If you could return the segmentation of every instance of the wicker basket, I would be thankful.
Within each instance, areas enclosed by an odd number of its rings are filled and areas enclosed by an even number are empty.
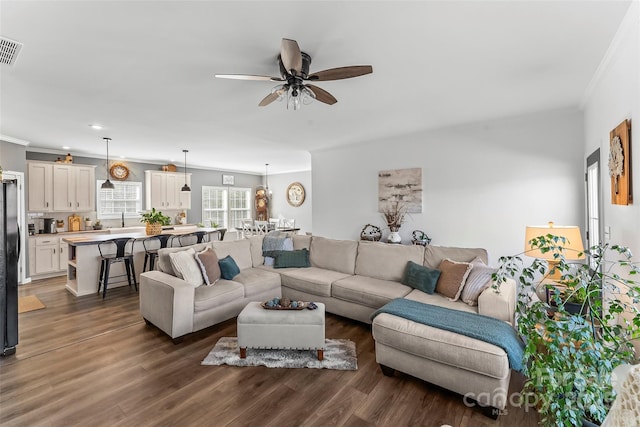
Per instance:
[[[147,223],[146,226],[146,234],[149,235],[157,235],[161,233],[162,231],[162,224],[160,223],[156,223],[150,224],[152,223]]]

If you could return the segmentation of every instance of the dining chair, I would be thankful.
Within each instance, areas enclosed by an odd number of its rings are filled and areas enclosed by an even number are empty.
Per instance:
[[[269,222],[267,221],[260,221],[256,220],[254,224],[255,224],[255,231],[256,235],[263,235],[267,234]]]
[[[251,219],[243,219],[242,222],[242,238],[248,238],[254,235],[254,229],[253,220]]]
[[[283,222],[282,227],[287,228],[295,228],[295,219],[285,219],[281,222]]]
[[[270,230],[274,230],[278,228],[279,227],[281,222],[279,218],[269,218],[268,222],[269,224],[269,228]]]

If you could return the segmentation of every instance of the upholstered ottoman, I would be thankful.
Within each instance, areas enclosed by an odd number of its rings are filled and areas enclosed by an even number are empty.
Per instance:
[[[262,308],[259,302],[249,302],[237,317],[237,328],[238,346],[240,350],[240,358],[246,358],[246,348],[313,350],[317,350],[318,360],[323,360],[325,341],[325,306],[321,303],[316,303],[317,308],[313,310],[306,309],[300,310],[270,310]]]

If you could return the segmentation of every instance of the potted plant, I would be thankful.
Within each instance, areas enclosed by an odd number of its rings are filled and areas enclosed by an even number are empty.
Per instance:
[[[85,221],[84,219],[85,225],[85,229],[90,230],[93,224],[93,223],[90,217],[85,217]]]
[[[170,225],[170,218],[154,208],[152,210],[141,214],[140,222],[145,223],[146,225],[146,235],[156,235],[162,233],[162,225]]]
[[[640,338],[640,282],[633,279],[640,271],[626,247],[604,243],[584,250],[584,262],[566,262],[563,250],[566,239],[551,235],[546,235],[530,240],[532,250],[539,250],[543,253],[552,252],[561,273],[560,289],[549,292],[549,299],[538,299],[542,287],[550,288],[548,281],[539,279],[548,273],[548,261],[537,259],[526,266],[521,255],[500,258],[498,270],[494,275],[494,288],[498,289],[507,277],[516,278],[520,285],[516,307],[517,329],[525,341],[524,361],[526,380],[522,396],[524,403],[535,405],[541,417],[541,424],[548,426],[569,426],[592,425],[587,422],[602,423],[615,396],[611,382],[612,371],[617,365],[637,362],[632,341]],[[570,312],[567,308],[571,301],[581,304],[578,312]]]
[[[399,233],[399,229],[405,220],[407,212],[407,208],[406,204],[400,201],[394,201],[387,204],[382,211],[382,215],[390,231],[387,241],[390,243],[401,243],[401,237]]]
[[[102,227],[101,220],[97,219],[99,220],[96,220],[93,226],[93,229],[96,230],[102,230]]]

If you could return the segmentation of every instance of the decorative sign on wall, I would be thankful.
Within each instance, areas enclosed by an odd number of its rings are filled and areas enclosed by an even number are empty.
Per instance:
[[[234,176],[232,175],[224,175],[223,173],[222,178],[222,184],[225,185],[234,185]]]
[[[609,174],[611,178],[611,204],[626,205],[633,203],[631,175],[631,145],[630,120],[625,120],[610,132],[610,151],[608,163]]]
[[[386,170],[378,172],[378,182],[379,190],[378,194],[379,204],[379,212],[383,212],[385,207],[391,202],[401,202],[406,205],[408,213],[422,213],[422,168],[410,168],[408,169]]]

